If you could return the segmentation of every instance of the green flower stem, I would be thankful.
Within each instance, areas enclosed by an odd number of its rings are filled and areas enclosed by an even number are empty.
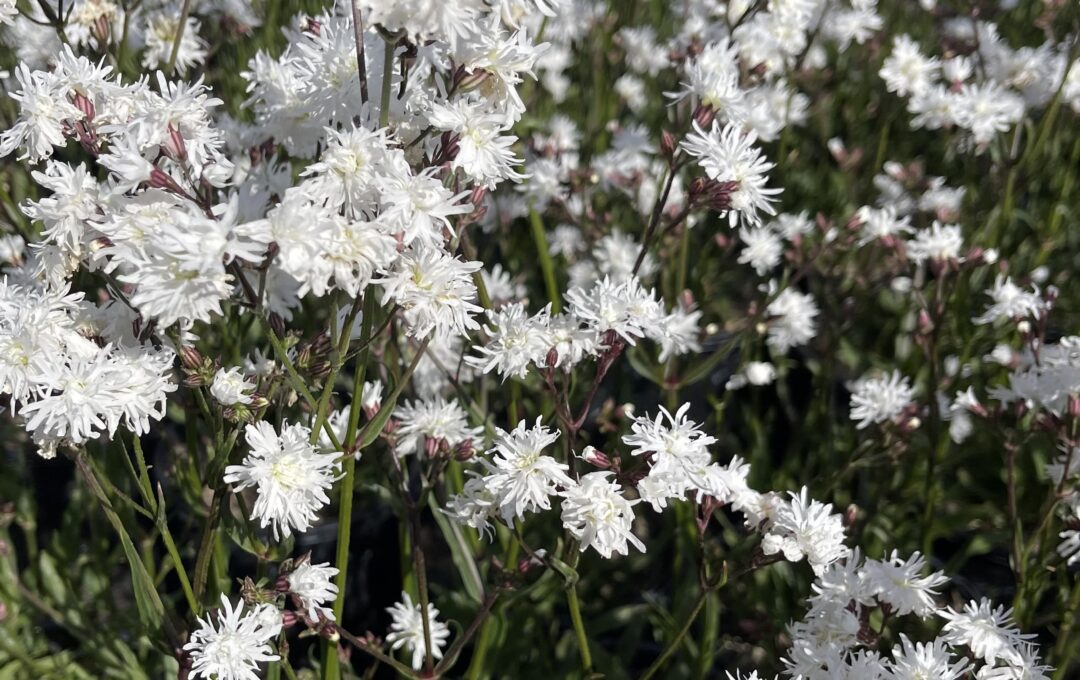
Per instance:
[[[351,537],[353,498],[354,494],[356,461],[354,451],[363,395],[363,387],[372,341],[372,329],[375,312],[375,293],[369,289],[364,295],[361,340],[365,344],[354,370],[354,382],[344,446],[343,477],[340,487],[340,495],[335,563],[338,573],[336,578],[337,592],[333,605],[335,620],[341,622],[343,615]],[[327,644],[324,649],[324,677],[329,680],[338,678],[340,674],[336,645]],[[347,343],[343,343],[343,347],[347,348]]]
[[[639,680],[648,680],[654,677],[667,662],[681,644],[704,606],[710,591],[704,589],[698,597],[693,608],[680,629],[667,645],[661,654],[648,668]]]
[[[565,590],[572,623],[576,634],[582,667],[586,678],[593,674],[593,664],[587,634],[585,628],[575,581],[566,585]],[[574,549],[568,565],[575,570],[580,558],[580,552]],[[568,542],[567,549],[572,549]]]
[[[556,278],[542,219],[539,213],[534,209],[529,210],[529,219],[532,235],[535,243],[544,281],[551,307],[552,316],[561,312],[561,297]]]
[[[380,128],[386,128],[389,122],[389,108],[394,54],[396,43],[385,40],[383,67],[383,77],[380,96],[380,107],[379,124]]]

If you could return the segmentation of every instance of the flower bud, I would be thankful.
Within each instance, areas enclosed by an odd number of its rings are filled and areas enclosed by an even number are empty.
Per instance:
[[[180,359],[184,368],[195,370],[203,366],[204,358],[196,348],[190,345],[182,345],[179,350]]]
[[[187,154],[186,145],[183,137],[175,126],[169,124],[165,142],[162,146],[162,150],[167,157],[179,163],[185,163],[187,159]]]
[[[83,113],[85,121],[91,121],[95,118],[96,112],[93,101],[81,93],[76,93],[72,99],[72,104]]]
[[[581,459],[596,467],[603,469],[609,469],[611,466],[611,460],[607,455],[590,445],[583,450],[581,455]]]
[[[693,119],[700,127],[705,128],[709,127],[712,123],[715,117],[715,110],[711,105],[703,104],[699,104],[696,108],[693,114]]]
[[[661,140],[660,149],[662,157],[669,160],[673,158],[677,146],[677,142],[673,134],[666,130],[661,131]]]
[[[1070,417],[1074,419],[1080,419],[1080,394],[1074,393],[1069,395],[1067,405],[1067,412]]]

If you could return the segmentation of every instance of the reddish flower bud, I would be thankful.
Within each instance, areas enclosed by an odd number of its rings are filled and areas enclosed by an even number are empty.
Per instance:
[[[196,369],[202,366],[204,358],[201,354],[195,347],[188,345],[182,345],[179,350],[181,362],[184,367],[190,369]]]
[[[169,158],[179,163],[184,163],[187,159],[186,145],[183,137],[175,126],[169,125],[167,135],[162,150]]]
[[[699,104],[693,114],[693,119],[700,127],[705,128],[709,127],[712,123],[715,117],[715,110],[711,105],[703,104]]]
[[[605,454],[592,446],[588,446],[582,451],[581,458],[590,464],[601,469],[609,469],[612,464],[611,459]]]

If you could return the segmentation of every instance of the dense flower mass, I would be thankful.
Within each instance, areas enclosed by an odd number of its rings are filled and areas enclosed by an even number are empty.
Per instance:
[[[73,677],[171,677],[222,680],[293,677],[724,677],[737,680],[1040,680],[1072,677],[1080,656],[1080,360],[1075,213],[1080,171],[1080,5],[1052,0],[313,0],[190,2],[94,0],[0,0],[0,405],[4,409],[0,517],[0,675],[35,677],[61,667]]]

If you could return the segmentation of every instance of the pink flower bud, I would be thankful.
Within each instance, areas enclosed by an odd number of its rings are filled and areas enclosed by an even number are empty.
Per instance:
[[[607,455],[590,445],[582,451],[581,458],[590,464],[601,469],[607,469],[611,467],[611,460]]]

